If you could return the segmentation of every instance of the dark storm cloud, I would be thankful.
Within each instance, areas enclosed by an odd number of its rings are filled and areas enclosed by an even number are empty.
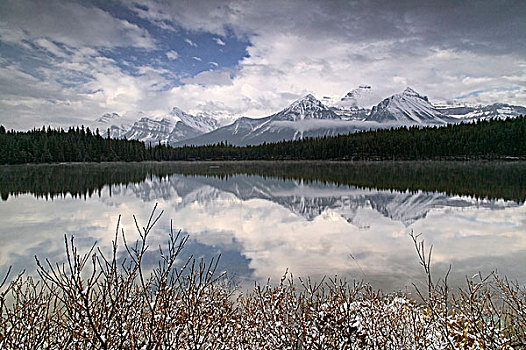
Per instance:
[[[175,2],[167,6],[165,2],[150,1],[148,9],[138,11],[145,17],[158,20],[170,18],[178,24],[188,28],[222,33],[229,28],[240,35],[257,35],[267,32],[293,33],[304,38],[346,39],[353,42],[410,40],[411,45],[432,46],[458,50],[466,50],[489,53],[526,53],[526,48],[524,44],[526,29],[526,0],[478,0],[464,1],[450,0],[432,1],[410,0],[387,1],[383,0],[335,1],[220,1],[197,1],[188,2]]]
[[[526,28],[526,2],[510,0],[498,1],[487,0],[479,1],[466,1],[444,0],[440,1],[421,2],[409,1],[405,4],[404,14],[409,26],[414,30],[416,35],[422,39],[423,43],[439,45],[448,48],[488,53],[526,53],[526,47],[523,43],[525,38]]]
[[[283,21],[291,21],[294,32],[305,32],[305,36],[343,37],[355,42],[375,41],[379,40],[408,42],[407,47],[399,46],[400,51],[417,46],[437,46],[443,48],[490,53],[526,53],[524,42],[526,38],[526,1],[496,1],[492,0],[466,1],[450,0],[430,1],[401,0],[397,1],[366,0],[349,2],[335,1],[322,2],[310,5],[318,9],[310,17],[296,16],[284,16]],[[309,6],[304,7],[308,12]]]
[[[411,45],[434,46],[459,50],[470,50],[491,53],[524,53],[526,49],[524,42],[526,35],[526,1],[496,1],[492,0],[466,1],[450,0],[430,1],[401,0],[397,1],[366,0],[346,2],[336,1],[324,3],[318,12],[322,20],[315,26],[300,20],[296,21],[309,35],[324,34],[329,30],[331,35],[344,36],[353,41],[388,40],[398,41],[406,39]]]

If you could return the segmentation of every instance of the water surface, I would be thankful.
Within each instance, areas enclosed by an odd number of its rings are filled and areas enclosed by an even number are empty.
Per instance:
[[[191,235],[184,254],[206,259],[222,254],[220,269],[241,283],[263,282],[270,278],[277,280],[287,270],[297,276],[335,276],[366,281],[387,291],[398,290],[422,281],[422,272],[409,233],[420,234],[427,244],[433,244],[433,270],[437,279],[451,266],[450,284],[458,286],[479,271],[484,274],[496,271],[524,284],[526,280],[526,187],[526,164],[522,162],[486,162],[454,163],[422,162],[340,163],[318,162],[302,163],[240,162],[236,163],[170,163],[54,165],[2,167],[0,171],[0,241],[0,273],[10,266],[34,275],[34,255],[56,261],[63,259],[64,235],[73,235],[80,247],[86,249],[96,240],[103,249],[110,246],[120,214],[122,227],[130,238],[136,237],[133,215],[144,225],[156,202],[164,214],[152,234],[151,247],[165,243],[171,220],[174,228]],[[156,254],[148,255],[148,263],[156,263]]]

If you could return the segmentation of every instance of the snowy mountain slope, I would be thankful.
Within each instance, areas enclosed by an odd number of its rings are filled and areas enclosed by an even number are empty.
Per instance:
[[[341,120],[341,118],[329,108],[320,101],[315,98],[312,94],[309,94],[304,97],[293,102],[290,106],[275,114],[269,117],[271,121],[299,121],[312,119],[335,120]]]
[[[279,112],[261,120],[259,124],[254,125],[249,134],[244,136],[245,140],[251,143],[274,142],[276,141],[301,139],[305,137],[312,137],[331,136],[356,130],[354,125],[349,124],[331,109],[318,100],[313,95],[309,94],[304,97],[295,101],[288,107]]]
[[[138,121],[134,123],[130,129],[126,132],[125,137],[130,140],[140,140],[146,143],[167,143],[170,137],[170,135],[175,126],[175,121],[165,118],[159,120],[143,117]]]
[[[188,139],[196,137],[203,134],[203,132],[197,129],[190,126],[182,121],[177,121],[167,141],[168,144],[173,144],[179,141]]]
[[[231,124],[217,129],[209,133],[175,143],[175,146],[185,145],[201,145],[214,144],[227,141],[229,144],[242,145],[259,144],[265,142],[276,142],[285,139],[292,139],[295,133],[291,130],[275,128],[269,133],[262,133],[266,125],[269,121],[269,117],[258,119],[243,117]]]
[[[333,107],[332,109],[334,113],[335,113],[339,116],[344,120],[357,121],[363,121],[367,117],[370,112],[370,109],[340,109]]]
[[[358,88],[350,91],[338,101],[327,105],[320,101],[310,94],[296,101],[279,112],[260,119],[242,117],[225,126],[221,126],[214,113],[202,113],[191,115],[175,107],[166,115],[155,118],[138,114],[142,117],[134,123],[124,119],[116,113],[106,113],[97,120],[97,128],[105,131],[110,128],[111,137],[124,137],[154,143],[163,142],[174,146],[215,144],[224,141],[236,145],[255,145],[267,142],[275,142],[300,139],[307,137],[320,137],[351,133],[361,130],[407,126],[445,125],[466,120],[512,117],[526,114],[526,108],[497,103],[489,106],[445,106],[437,107],[431,104],[427,98],[408,87],[401,93],[390,96],[368,109],[378,98],[377,93],[368,85],[363,85]],[[221,117],[223,121],[231,119],[232,115]],[[330,97],[324,97],[324,101],[330,101]]]
[[[344,119],[361,121],[365,119],[369,113],[372,106],[376,105],[382,99],[370,85],[361,85],[357,88],[350,91],[338,101],[330,105],[332,110],[338,115]]]
[[[485,106],[468,106],[442,107],[436,108],[442,113],[452,118],[460,120],[490,119],[497,118],[501,118],[516,117],[522,115],[526,115],[526,107],[497,103],[494,104]]]
[[[117,113],[106,113],[104,114],[95,121],[98,123],[103,123],[118,122],[118,118],[119,119],[122,117]]]
[[[225,141],[231,144],[239,145],[256,144],[258,141],[251,142],[254,137],[251,137],[254,130],[263,125],[269,118],[256,119],[241,117],[231,124],[217,129],[211,132],[197,136],[198,137],[183,140],[173,144],[174,146],[189,145],[201,145],[214,144]],[[264,138],[260,143],[267,141]],[[271,137],[267,142],[272,142]]]
[[[107,113],[96,120],[96,125],[104,129],[109,128],[111,138],[125,138],[133,140],[139,140],[148,143],[157,144],[158,142],[172,144],[179,141],[195,137],[214,130],[219,127],[218,121],[214,119],[204,115],[193,116],[175,107],[167,114],[159,118],[153,117],[141,116],[139,120],[132,122],[116,124],[123,119],[118,113]]]
[[[343,110],[358,110],[363,109],[367,110],[372,108],[375,105],[379,103],[382,99],[372,87],[368,85],[360,85],[359,87],[350,91],[338,101],[334,103],[331,107]]]
[[[109,130],[111,138],[122,138],[126,133],[132,124],[123,117],[117,113],[105,113],[100,117],[96,119],[94,125],[93,123],[93,128],[96,129],[98,128],[101,135],[107,136],[108,128]]]
[[[265,142],[276,142],[284,140],[300,139],[304,137],[314,137],[329,136],[356,131],[356,126],[345,121],[331,109],[318,100],[311,94],[293,102],[290,106],[277,113],[265,118],[257,119],[244,117],[237,120],[233,123],[209,133],[177,143],[176,145],[188,144],[197,145],[213,144],[224,141],[237,145],[253,145]]]
[[[285,140],[293,140],[308,137],[318,137],[352,133],[361,130],[387,128],[404,125],[442,125],[455,120],[443,114],[430,104],[427,99],[408,87],[404,92],[392,96],[384,100],[370,111],[362,108],[355,109],[355,106],[360,106],[359,96],[363,95],[368,96],[374,94],[369,91],[370,87],[362,86],[361,89],[353,90],[342,99],[341,108],[329,108],[310,94],[294,102],[288,107],[277,113],[262,119],[241,118],[232,124],[192,139],[187,139],[174,145],[181,145],[185,144],[198,145],[214,144],[223,141],[238,145],[253,145],[265,142],[275,142]]]
[[[195,114],[196,117],[202,117],[209,118],[214,120],[218,123],[218,127],[220,127],[232,124],[235,120],[239,119],[241,116],[232,113],[221,111],[203,111]]]
[[[123,138],[127,132],[128,130],[128,128],[123,126],[111,125],[108,129],[109,129],[110,137],[116,139]],[[107,135],[107,129],[104,134],[106,137]]]
[[[381,99],[377,93],[373,89],[370,85],[360,85],[358,88],[350,91],[338,101],[330,103],[329,105],[333,111],[343,119],[360,121],[365,119],[369,113],[372,106],[376,105]]]
[[[450,118],[443,114],[431,104],[426,96],[422,96],[412,89],[408,87],[400,94],[396,94],[385,99],[377,105],[373,107],[370,113],[365,119],[365,121],[373,121],[381,123],[398,123],[401,125],[424,125],[433,124],[444,125],[451,121]]]
[[[218,121],[210,117],[203,115],[191,115],[183,111],[176,107],[173,107],[169,114],[172,118],[178,119],[187,126],[203,133],[209,132],[218,128],[219,126]]]

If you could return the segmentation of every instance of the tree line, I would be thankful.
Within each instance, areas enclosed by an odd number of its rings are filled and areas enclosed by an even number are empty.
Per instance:
[[[225,142],[210,146],[187,146],[179,148],[162,147],[159,152],[163,160],[297,160],[426,160],[449,159],[494,159],[512,157],[526,157],[526,117],[522,116],[513,119],[499,120],[481,120],[470,123],[452,124],[442,127],[401,127],[394,129],[381,129],[358,132],[353,134],[289,141],[242,147],[230,145]]]
[[[16,196],[21,194],[30,193],[39,198],[51,199],[69,196],[76,198],[86,198],[98,195],[100,197],[104,187],[108,186],[111,197],[112,187],[127,186],[133,184],[139,184],[147,179],[163,179],[174,173],[172,166],[164,166],[175,163],[147,162],[139,163],[112,163],[54,164],[37,165],[35,164],[0,167],[0,198],[5,201],[11,196]]]
[[[98,129],[94,132],[84,126],[75,128],[71,127],[67,130],[61,129],[53,129],[49,126],[22,132],[12,130],[6,131],[4,127],[0,125],[0,164],[48,163],[67,162],[93,162],[116,161],[139,161],[148,160],[147,150],[144,143],[136,140],[113,139],[108,136],[103,138]]]
[[[229,144],[227,140],[214,145],[174,147],[160,143],[156,145],[146,144],[140,141],[103,137],[97,130],[93,132],[88,128],[81,127],[57,130],[50,128],[34,129],[26,132],[8,131],[0,125],[0,164],[75,162],[130,161],[223,160],[396,160],[471,159],[494,159],[511,157],[526,158],[526,116],[521,116],[516,118],[485,120],[481,120],[470,123],[452,124],[442,127],[402,127],[394,129],[381,129],[365,131],[345,135],[269,143],[253,146],[237,146]]]

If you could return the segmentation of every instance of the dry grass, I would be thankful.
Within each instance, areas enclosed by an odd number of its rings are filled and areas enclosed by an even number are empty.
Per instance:
[[[278,285],[256,285],[252,291],[234,297],[234,289],[221,274],[216,274],[217,258],[207,263],[190,259],[181,263],[179,257],[187,239],[170,230],[166,250],[159,249],[161,263],[146,276],[143,259],[148,249],[148,237],[159,216],[154,209],[146,226],[137,229],[141,238],[132,244],[128,243],[123,232],[116,231],[110,256],[106,256],[95,245],[84,255],[77,250],[73,239],[65,239],[66,263],[60,264],[37,260],[39,278],[35,280],[20,274],[8,282],[7,274],[0,286],[0,348],[5,349],[93,349],[444,349],[501,349],[526,348],[526,289],[495,275],[468,280],[465,288],[453,294],[447,288],[447,275],[440,284],[435,284],[431,275],[431,249],[426,253],[424,242],[412,235],[416,250],[427,277],[427,291],[418,291],[421,300],[412,300],[404,295],[382,293],[365,284],[348,283],[343,280],[329,278],[316,283],[285,274]],[[117,257],[122,250],[128,258],[119,264]]]

